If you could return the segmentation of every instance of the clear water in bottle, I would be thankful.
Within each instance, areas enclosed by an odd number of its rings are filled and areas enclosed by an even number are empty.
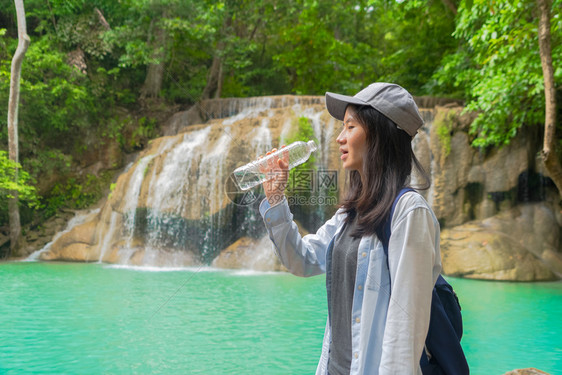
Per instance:
[[[233,174],[240,190],[247,190],[264,182],[274,177],[272,176],[268,176],[260,171],[264,170],[267,166],[268,162],[272,159],[282,158],[285,152],[289,152],[289,170],[307,161],[311,154],[313,152],[317,150],[317,145],[313,140],[307,141],[309,142],[298,141],[278,150],[263,158],[251,162],[234,170]]]

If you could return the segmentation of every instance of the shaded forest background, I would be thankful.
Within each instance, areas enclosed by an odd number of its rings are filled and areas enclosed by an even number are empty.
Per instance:
[[[33,229],[62,210],[86,208],[108,193],[112,180],[131,155],[145,147],[150,139],[160,136],[162,123],[173,113],[187,109],[203,99],[218,97],[243,97],[285,94],[322,95],[328,90],[352,95],[373,81],[396,82],[415,94],[454,98],[464,102],[467,109],[478,114],[471,127],[474,146],[484,149],[508,144],[522,127],[545,125],[545,97],[538,38],[539,12],[536,0],[405,0],[401,1],[381,0],[236,0],[218,1],[196,0],[30,0],[25,2],[27,31],[32,41],[23,61],[19,114],[19,158],[21,165],[19,183],[22,225]],[[8,160],[7,114],[11,60],[18,42],[15,8],[12,0],[0,0],[0,231],[8,231],[8,191],[13,188],[14,164]],[[562,88],[562,17],[562,0],[552,0],[549,4],[554,79],[560,120],[560,92]]]

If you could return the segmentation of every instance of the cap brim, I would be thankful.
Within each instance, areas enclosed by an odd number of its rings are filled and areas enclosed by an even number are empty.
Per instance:
[[[326,101],[326,107],[331,116],[343,122],[344,118],[346,109],[349,104],[362,105],[369,105],[369,104],[357,98],[349,96],[328,92],[327,91],[325,95]]]

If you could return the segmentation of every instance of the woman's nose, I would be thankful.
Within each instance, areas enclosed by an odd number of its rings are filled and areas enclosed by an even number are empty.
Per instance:
[[[342,130],[336,139],[336,142],[339,144],[343,144],[345,141],[344,130]]]

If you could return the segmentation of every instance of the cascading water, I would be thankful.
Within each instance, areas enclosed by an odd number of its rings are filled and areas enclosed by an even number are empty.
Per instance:
[[[100,263],[103,262],[104,257],[107,253],[114,235],[116,228],[116,223],[118,218],[118,214],[116,212],[112,212],[111,215],[109,227],[109,231],[104,233],[105,232],[100,232],[100,236],[99,240],[100,246],[100,254],[98,262]],[[129,259],[132,254],[133,248],[131,245],[131,240],[128,238],[127,245],[124,249],[120,250],[126,253],[125,258],[124,264]]]
[[[222,208],[224,203],[225,197],[222,191],[222,182],[226,178],[225,165],[226,158],[232,139],[227,129],[225,129],[225,133],[218,139],[211,151],[204,154],[201,160],[199,167],[200,176],[197,182],[198,186],[197,191],[201,191],[208,190],[210,198],[207,203],[209,211],[218,213],[212,216],[205,216],[203,220],[203,224],[205,231],[202,254],[205,257],[214,253],[212,246],[219,243],[220,232],[223,216],[223,212]]]
[[[125,215],[124,228],[127,234],[126,248],[130,250],[133,246],[133,240],[135,229],[135,225],[137,221],[137,210],[139,197],[146,170],[148,163],[157,155],[151,155],[141,159],[137,164],[134,170],[132,177],[130,178],[125,199]],[[112,214],[110,230],[114,230],[114,219]],[[105,245],[100,252],[102,259],[107,247]],[[113,233],[108,233],[110,239]]]

